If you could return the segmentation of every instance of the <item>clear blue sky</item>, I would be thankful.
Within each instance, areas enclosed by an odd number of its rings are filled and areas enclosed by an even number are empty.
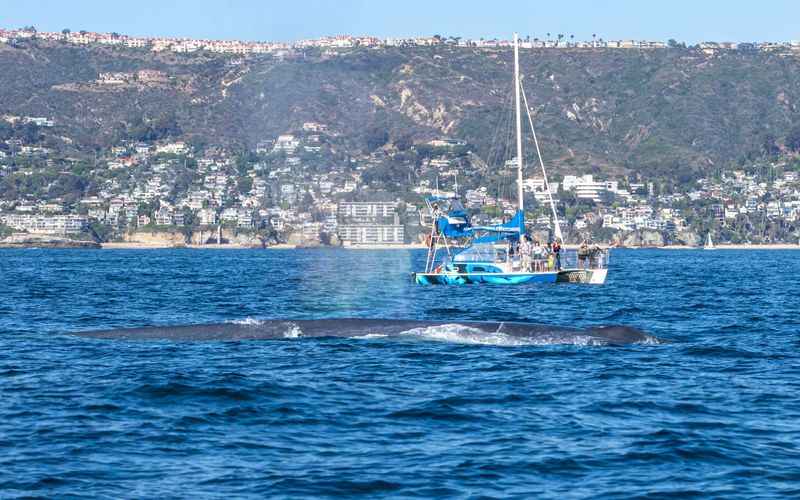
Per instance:
[[[616,0],[512,0],[506,1],[466,0],[138,0],[0,0],[0,27],[19,27],[32,24],[42,31],[59,31],[64,28],[148,36],[172,36],[221,39],[268,40],[292,40],[337,34],[369,34],[381,37],[441,34],[474,38],[487,37],[507,37],[511,31],[546,39],[546,33],[574,34],[577,39],[590,39],[593,33],[605,39],[641,39],[664,40],[671,38],[692,43],[700,41],[783,41],[800,39],[800,0]]]

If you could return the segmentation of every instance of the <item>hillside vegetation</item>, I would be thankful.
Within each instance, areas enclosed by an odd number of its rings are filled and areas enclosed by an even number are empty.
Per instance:
[[[66,150],[90,152],[126,140],[174,137],[201,144],[215,144],[252,149],[260,141],[297,128],[309,120],[324,124],[354,152],[363,152],[387,140],[400,143],[446,136],[466,140],[484,159],[503,140],[511,90],[511,50],[450,47],[357,49],[327,57],[313,50],[280,60],[266,56],[242,59],[204,54],[159,54],[136,49],[84,48],[55,43],[29,42],[0,48],[0,113],[53,118]],[[752,157],[781,150],[792,130],[800,124],[800,60],[766,53],[727,52],[711,58],[688,48],[647,50],[597,49],[542,49],[522,51],[521,60],[525,86],[544,149],[545,159],[561,172],[640,173],[649,177],[693,178],[710,170],[729,168]],[[166,82],[100,85],[94,81],[104,72],[133,72],[144,69],[160,70],[170,76]]]

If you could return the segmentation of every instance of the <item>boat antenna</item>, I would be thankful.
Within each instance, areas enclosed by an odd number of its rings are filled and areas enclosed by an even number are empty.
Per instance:
[[[556,238],[561,241],[562,245],[564,242],[556,209],[545,168],[542,157],[537,137],[530,112],[530,110],[524,89],[525,88],[521,88],[522,95],[526,109],[529,125],[531,129],[537,154],[542,172],[545,186],[548,196],[553,218]]]
[[[523,195],[523,161],[522,150],[521,127],[520,90],[518,34],[514,32],[513,36],[514,50],[514,69],[515,91],[516,125],[516,140],[517,162],[517,183],[518,209],[524,212]]]

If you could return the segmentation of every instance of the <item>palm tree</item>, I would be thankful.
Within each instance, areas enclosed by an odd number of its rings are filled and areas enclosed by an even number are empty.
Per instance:
[[[558,36],[557,34],[559,45],[561,41],[564,37],[564,34],[558,34]]]
[[[574,47],[574,36],[575,38],[574,34],[572,34],[570,35],[571,43]]]
[[[549,32],[547,32],[547,39],[548,43],[550,41],[551,33]]]
[[[597,35],[593,33],[592,35],[593,41],[592,45],[593,47],[596,46],[596,37]]]

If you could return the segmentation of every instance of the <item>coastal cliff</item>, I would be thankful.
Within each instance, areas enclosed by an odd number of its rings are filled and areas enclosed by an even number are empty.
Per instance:
[[[123,234],[122,240],[126,243],[130,243],[139,244],[145,246],[172,247],[175,246],[182,246],[186,244],[186,238],[184,234],[178,231],[136,231]]]
[[[14,234],[0,240],[0,248],[101,248],[100,244],[94,241],[68,238],[59,236],[30,234],[21,233],[19,234]]]
[[[122,238],[122,243],[147,247],[181,247],[189,245],[193,246],[220,245],[253,248],[262,248],[280,243],[273,238],[265,238],[252,231],[243,231],[233,228],[222,228],[221,233],[214,229],[199,229],[187,233],[179,230],[166,230],[140,229],[125,233]]]

